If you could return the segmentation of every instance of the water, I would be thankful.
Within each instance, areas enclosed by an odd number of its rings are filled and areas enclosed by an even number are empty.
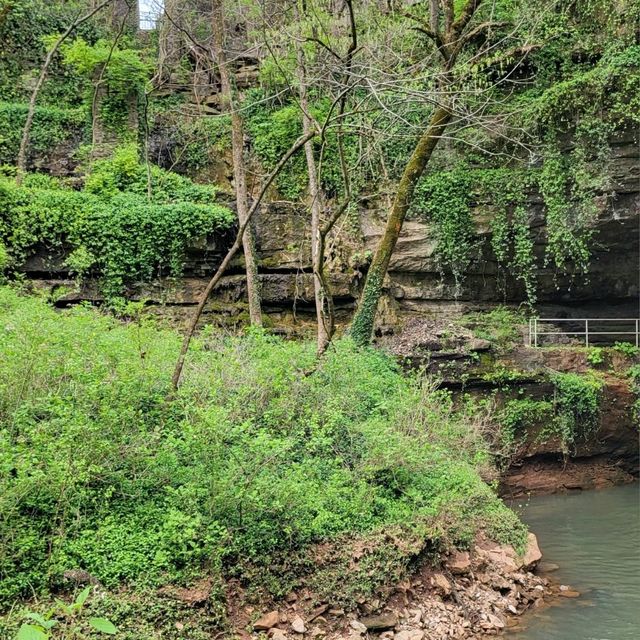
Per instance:
[[[551,575],[562,584],[570,585],[583,595],[577,599],[559,599],[558,605],[530,614],[526,620],[527,631],[512,634],[508,638],[522,640],[640,640],[640,485],[632,484],[601,491],[590,491],[578,494],[536,497],[523,507],[521,514],[538,539],[545,560],[560,565],[560,569]]]

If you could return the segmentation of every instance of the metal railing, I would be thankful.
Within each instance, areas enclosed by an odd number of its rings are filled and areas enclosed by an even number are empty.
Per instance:
[[[562,318],[529,318],[529,347],[542,347],[543,337],[551,335],[556,336],[566,335],[577,336],[584,336],[585,346],[590,346],[594,341],[589,339],[595,336],[631,336],[636,347],[640,347],[640,319],[636,318]],[[579,323],[583,324],[584,329],[575,331],[570,330],[564,331],[540,331],[540,325],[549,324],[574,324]],[[617,325],[611,330],[601,330],[603,325]],[[631,330],[627,331],[619,331],[619,325],[629,326]]]

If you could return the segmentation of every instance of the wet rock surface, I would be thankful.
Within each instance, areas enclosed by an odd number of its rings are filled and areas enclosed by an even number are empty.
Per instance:
[[[499,492],[505,498],[515,499],[531,495],[545,495],[557,493],[568,493],[585,490],[602,489],[636,481],[638,458],[634,457],[613,459],[606,455],[592,458],[566,459],[560,457],[535,457],[519,462],[508,470],[501,478]]]

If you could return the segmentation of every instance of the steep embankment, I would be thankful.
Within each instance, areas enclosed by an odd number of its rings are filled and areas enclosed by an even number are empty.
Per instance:
[[[538,559],[534,544],[513,512],[505,507],[485,480],[494,477],[491,453],[480,429],[471,429],[474,408],[456,409],[447,395],[402,374],[392,359],[375,350],[358,350],[347,340],[338,341],[320,362],[312,342],[288,341],[256,331],[238,339],[206,331],[194,344],[179,394],[167,402],[172,367],[181,339],[175,331],[159,329],[135,306],[126,307],[126,323],[85,307],[59,312],[44,302],[0,287],[0,477],[0,601],[9,614],[6,627],[13,630],[23,616],[14,605],[36,595],[38,600],[28,605],[43,613],[53,595],[88,581],[103,595],[91,599],[90,612],[108,617],[132,637],[181,637],[202,638],[253,625],[271,603],[290,611],[282,599],[293,590],[301,612],[319,605],[332,610],[337,634],[352,620],[381,612],[393,587],[423,569],[422,592],[426,598],[440,591],[463,602],[445,609],[461,623],[459,638],[499,624],[486,617],[509,607],[523,610],[534,600],[539,582],[520,570]],[[431,569],[457,548],[471,549],[472,556],[456,579],[436,577]],[[85,618],[56,613],[67,632],[78,625],[84,633]],[[467,626],[460,613],[468,607],[473,613]],[[501,587],[504,572],[514,573]],[[476,569],[488,583],[472,576]]]
[[[501,491],[505,496],[516,497],[527,494],[564,492],[581,489],[600,488],[631,481],[638,476],[639,451],[640,351],[630,343],[618,343],[614,346],[586,348],[567,336],[557,335],[554,343],[539,349],[523,346],[528,339],[522,317],[504,307],[489,313],[470,314],[455,322],[410,321],[399,334],[383,338],[380,343],[411,367],[425,367],[462,401],[469,396],[483,401],[491,414],[493,427],[488,430],[494,453],[502,459]]]

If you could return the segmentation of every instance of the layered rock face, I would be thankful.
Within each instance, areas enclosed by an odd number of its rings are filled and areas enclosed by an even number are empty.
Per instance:
[[[640,150],[632,135],[626,135],[613,141],[610,171],[613,191],[600,197],[589,276],[572,278],[558,273],[550,266],[539,266],[537,273],[539,315],[567,317],[635,317],[639,295],[638,258],[640,251]],[[436,253],[437,242],[434,225],[416,220],[406,221],[390,265],[378,326],[391,328],[404,324],[406,318],[417,315],[438,318],[503,303],[518,304],[526,298],[522,285],[507,273],[501,272],[490,248],[490,234],[484,206],[478,203],[475,216],[482,253],[465,275],[461,290],[457,291],[452,277],[441,274]],[[312,311],[308,212],[300,205],[278,202],[265,206],[257,221],[256,228],[266,311],[281,313],[296,308],[301,323]],[[347,319],[357,299],[366,270],[367,258],[374,250],[384,224],[385,210],[378,208],[361,210],[358,221],[348,221],[335,241],[329,245],[334,294],[343,319]],[[535,193],[529,197],[529,211],[538,265],[543,265],[546,242],[543,204]]]
[[[632,134],[613,139],[610,168],[612,191],[598,199],[599,214],[596,222],[590,270],[587,278],[577,277],[573,280],[544,265],[546,242],[543,205],[537,194],[530,194],[528,207],[538,264],[538,311],[541,316],[580,317],[635,317],[639,293],[638,258],[640,250],[640,150]],[[391,261],[378,320],[379,330],[393,330],[415,316],[438,319],[503,303],[519,304],[525,297],[522,287],[509,273],[501,272],[490,248],[490,234],[485,203],[478,203],[474,211],[482,253],[470,267],[458,292],[452,277],[440,273],[436,251],[437,243],[434,225],[418,220],[407,220]],[[263,206],[255,222],[264,308],[274,327],[297,333],[311,332],[314,316],[310,253],[309,214],[303,204],[271,200]],[[346,219],[328,244],[328,258],[339,323],[346,324],[350,318],[365,276],[368,260],[384,225],[385,209],[374,207],[360,211],[357,219]],[[182,278],[176,281],[163,279],[131,289],[131,296],[175,307],[177,315],[195,303],[207,280],[221,260],[232,239],[227,237],[204,239],[191,248]],[[239,324],[244,321],[245,289],[242,263],[237,261],[215,291],[205,317],[210,321]],[[48,286],[59,284],[67,278],[60,257],[41,252],[24,265],[28,276]],[[99,292],[93,287],[85,287],[83,291],[72,293],[67,300],[100,299]]]

